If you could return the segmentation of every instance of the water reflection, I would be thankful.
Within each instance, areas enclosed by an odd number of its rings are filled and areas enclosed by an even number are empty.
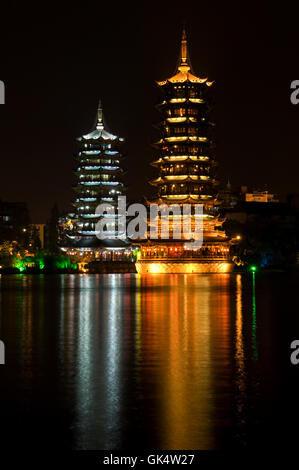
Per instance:
[[[225,408],[222,402],[218,404],[215,387],[221,378],[223,390],[231,385],[225,382],[230,374],[230,289],[231,279],[229,275],[202,276],[168,275],[150,276],[130,275],[91,276],[83,275],[67,281],[73,292],[67,305],[62,302],[61,316],[77,315],[77,346],[75,356],[76,397],[77,419],[75,427],[77,445],[83,448],[117,448],[131,443],[130,436],[124,434],[127,426],[141,432],[139,437],[147,441],[148,437],[144,427],[146,421],[151,429],[151,441],[161,448],[214,448],[217,444],[217,430],[225,419]],[[69,335],[73,327],[71,322],[66,322],[64,332]]]
[[[245,357],[243,333],[243,322],[242,299],[242,276],[237,273],[236,280],[236,313],[235,336],[235,353],[236,371],[235,375],[236,391],[236,431],[235,429],[236,436],[240,443],[242,443],[244,438],[244,425],[246,425],[247,409],[246,411],[247,401],[247,389],[246,380]]]
[[[65,415],[67,431],[70,435],[70,447],[78,449],[115,449],[129,447],[171,449],[210,449],[223,447],[229,438],[245,445],[253,403],[258,394],[261,377],[254,365],[258,357],[255,279],[240,275],[221,274],[211,275],[139,275],[129,274],[91,275],[84,274],[59,276],[23,276],[0,280],[0,335],[10,330],[19,332],[15,337],[11,337],[11,358],[19,372],[16,381],[20,390],[33,389],[42,376],[37,393],[26,401],[26,406],[33,409],[41,389],[49,399],[37,405],[41,407],[53,407]]]
[[[253,357],[255,361],[258,360],[257,338],[256,335],[256,291],[255,272],[252,272],[252,345]]]

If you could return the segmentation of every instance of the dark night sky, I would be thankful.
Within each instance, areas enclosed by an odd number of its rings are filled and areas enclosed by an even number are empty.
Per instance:
[[[0,199],[28,202],[33,222],[45,222],[55,201],[61,209],[67,209],[73,196],[72,192],[75,144],[73,139],[90,130],[94,121],[98,98],[102,98],[105,117],[110,131],[126,138],[126,166],[130,198],[138,198],[152,190],[145,182],[154,173],[149,163],[153,158],[153,150],[150,145],[156,138],[152,126],[159,118],[154,106],[158,98],[158,90],[154,80],[163,80],[173,73],[177,62],[182,23],[186,19],[191,60],[195,73],[216,81],[216,107],[218,176],[225,181],[228,177],[235,185],[246,184],[262,188],[266,182],[270,189],[283,195],[299,192],[298,126],[299,107],[290,103],[290,82],[299,78],[299,16],[292,3],[275,3],[251,2],[247,4],[222,2],[222,6],[213,1],[179,2],[123,2],[122,8],[115,2],[84,2],[84,6],[45,6],[39,10],[10,1],[10,9],[1,13],[0,52],[0,78],[6,84],[6,104],[0,107]]]

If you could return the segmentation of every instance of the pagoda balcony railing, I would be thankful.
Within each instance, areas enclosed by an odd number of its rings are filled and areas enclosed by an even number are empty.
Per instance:
[[[92,176],[95,172],[95,174],[99,173],[108,173],[112,172],[119,171],[121,170],[119,166],[105,165],[86,165],[85,163],[80,167],[80,171],[78,168],[75,172],[77,174],[82,175],[80,174],[87,175],[87,177],[90,173]]]
[[[83,181],[83,179],[79,181],[77,186],[85,187],[92,186],[110,186],[114,188],[120,187],[124,186],[119,182],[115,181],[106,181],[98,179],[94,180],[90,178],[86,177]]]
[[[109,181],[115,181],[115,178],[119,178],[119,174],[123,172],[119,169],[120,170],[100,170],[94,171],[88,170],[90,171],[76,171],[75,173],[78,178],[79,183],[80,182],[93,181],[98,181],[102,182]],[[104,179],[104,175],[106,175],[109,177],[106,179]]]
[[[188,144],[201,142],[205,142],[209,143],[209,139],[207,135],[190,135],[185,133],[180,135],[180,134],[168,136],[163,137],[162,142],[158,142],[153,146],[159,146],[164,145],[163,139],[169,144],[173,143],[176,144],[181,142],[185,144],[186,146],[186,142]]]
[[[172,152],[165,152],[165,154],[160,157],[164,163],[168,164],[178,162],[178,163],[183,162],[187,162],[192,164],[195,162],[201,162],[199,163],[206,162],[212,160],[212,156],[209,154],[210,153],[206,151],[201,153],[195,154],[186,152],[186,155],[181,152],[176,152],[178,153]]]
[[[199,261],[201,260],[206,262],[225,261],[227,262],[230,259],[228,255],[209,255],[191,254],[190,252],[190,255],[173,255],[169,254],[165,255],[141,255],[139,259],[140,260],[144,260],[144,261],[148,260],[163,261],[169,260],[174,261],[178,261],[183,262],[193,260]]]
[[[195,137],[207,137],[208,131],[209,130],[205,127],[201,127],[201,128],[191,133],[187,129],[183,131],[178,132],[174,132],[174,128],[170,128],[172,129],[168,132],[165,132],[164,137],[164,138],[175,137],[190,137],[188,138]]]
[[[162,148],[161,154],[160,152],[161,157],[166,156],[164,157],[181,156],[190,157],[203,156],[207,155],[208,151],[210,153],[211,150],[209,145],[201,146],[194,146],[193,142],[185,144],[185,142],[183,148],[181,148],[178,143],[173,142],[175,143],[168,143],[166,148]]]
[[[170,183],[168,183],[168,188],[160,190],[160,196],[163,197],[181,197],[185,199],[186,197],[191,196],[196,196],[200,198],[202,196],[210,196],[209,192],[207,195],[207,193],[210,189],[210,187],[206,184],[205,188],[201,186],[199,187],[201,188],[195,188],[185,187],[178,189],[173,189],[169,187]],[[204,189],[205,193],[203,194]]]
[[[196,169],[191,169],[186,166],[184,166],[184,168],[172,171],[168,169],[162,169],[161,174],[162,177],[189,176],[203,176],[210,177],[210,176],[209,172],[205,171],[203,171],[205,170],[200,168]]]
[[[75,159],[80,162],[82,163],[94,165],[95,164],[99,164],[103,165],[108,164],[108,166],[110,162],[117,163],[115,162],[119,163],[120,158],[122,158],[122,155],[103,155],[105,154],[97,155],[86,155],[80,154],[82,155],[75,155]]]

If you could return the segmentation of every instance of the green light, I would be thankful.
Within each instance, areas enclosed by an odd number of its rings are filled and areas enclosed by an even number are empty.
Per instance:
[[[22,272],[26,269],[23,261],[17,258],[15,258],[16,260],[14,264],[14,267],[18,269],[20,273],[21,272]]]
[[[250,269],[253,273],[254,272],[257,270],[257,267],[255,266],[251,266]]]

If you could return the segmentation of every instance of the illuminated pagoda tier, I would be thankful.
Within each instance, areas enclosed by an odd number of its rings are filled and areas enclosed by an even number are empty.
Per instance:
[[[86,248],[123,247],[128,243],[114,237],[117,235],[117,223],[115,218],[115,224],[111,224],[111,231],[106,225],[107,233],[107,239],[103,240],[98,239],[96,235],[96,224],[102,217],[96,214],[96,209],[99,204],[108,203],[116,207],[117,205],[117,197],[125,194],[125,187],[122,181],[123,170],[121,167],[121,161],[122,157],[119,148],[124,139],[118,137],[112,134],[105,129],[103,119],[103,114],[101,104],[99,104],[95,128],[89,133],[78,138],[79,147],[79,151],[76,156],[77,166],[75,173],[77,177],[77,182],[74,188],[76,195],[75,199],[73,203],[74,211],[72,218],[75,228],[71,236],[72,246],[80,248]]]
[[[218,219],[215,209],[217,205],[217,183],[215,177],[215,147],[213,139],[214,124],[211,120],[210,111],[211,95],[214,83],[205,78],[201,78],[195,75],[191,66],[188,51],[185,29],[182,36],[179,61],[175,75],[165,81],[157,82],[163,96],[157,107],[162,118],[158,127],[160,134],[160,140],[153,145],[156,149],[156,159],[151,164],[158,169],[158,177],[149,182],[156,187],[156,197],[151,203],[165,204],[170,205],[175,204],[182,205],[188,203],[194,208],[197,204],[203,204],[203,245],[201,249],[196,250],[188,248],[185,237],[180,240],[170,239],[148,240],[141,244],[141,252],[137,265],[138,272],[228,272],[233,267],[229,261],[229,243],[224,232],[220,228],[223,222]],[[170,226],[170,233],[175,229],[175,215]],[[195,220],[193,216],[191,222],[193,231]]]

